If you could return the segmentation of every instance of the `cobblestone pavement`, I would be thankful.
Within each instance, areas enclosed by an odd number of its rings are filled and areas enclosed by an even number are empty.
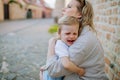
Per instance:
[[[47,44],[49,39],[52,35],[48,33],[48,29],[53,23],[53,19],[31,19],[29,20],[8,21],[2,22],[0,24],[0,80],[39,80],[39,69],[41,65],[45,64],[47,49]]]

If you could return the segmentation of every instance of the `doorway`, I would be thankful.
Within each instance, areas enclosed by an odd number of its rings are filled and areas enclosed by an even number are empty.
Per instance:
[[[8,4],[4,4],[4,19],[7,20],[9,19],[9,5]]]

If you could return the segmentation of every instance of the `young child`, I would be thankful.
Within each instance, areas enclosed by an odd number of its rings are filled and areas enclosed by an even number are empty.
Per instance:
[[[72,16],[64,16],[60,18],[58,22],[59,26],[58,34],[60,39],[56,41],[55,49],[55,53],[57,57],[57,59],[60,59],[64,68],[72,72],[79,74],[80,76],[84,75],[85,72],[84,69],[79,67],[73,63],[69,60],[69,51],[68,53],[69,46],[71,46],[77,38],[79,34],[79,23],[78,19]],[[41,67],[41,78],[39,79],[44,80],[62,80],[63,78],[64,77],[60,77],[58,78],[59,77],[54,78],[50,76],[49,75],[47,71],[47,67],[49,67],[52,62],[45,65],[46,66]],[[43,74],[42,76],[42,72],[43,70]]]

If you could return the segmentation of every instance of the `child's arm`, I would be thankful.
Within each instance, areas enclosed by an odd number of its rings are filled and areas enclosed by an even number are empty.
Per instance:
[[[46,65],[42,65],[44,66],[40,67],[40,71],[44,71],[47,70]]]
[[[72,62],[70,61],[68,57],[62,57],[60,58],[64,67],[65,68],[70,71],[74,72],[80,75],[81,76],[83,76],[85,74],[85,70],[84,69],[77,66]]]

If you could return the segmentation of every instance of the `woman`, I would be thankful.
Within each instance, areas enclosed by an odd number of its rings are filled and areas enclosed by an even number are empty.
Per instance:
[[[59,26],[58,32],[57,32],[59,37],[60,38],[56,41],[54,50],[55,52],[55,54],[57,58],[56,60],[60,59],[62,64],[65,69],[80,75],[80,76],[84,75],[84,69],[77,66],[69,60],[69,55],[68,51],[69,47],[73,44],[78,37],[79,33],[79,22],[77,18],[72,16],[64,16],[60,18],[58,22]],[[45,65],[41,67],[41,73],[40,80],[63,80],[63,77],[65,76],[57,77],[51,77],[48,73],[47,68],[53,63],[48,62],[50,63],[48,63]]]
[[[63,15],[72,16],[77,17],[80,22],[80,28],[79,26],[80,32],[80,34],[77,40],[70,46],[69,51],[70,60],[77,65],[84,68],[85,70],[85,75],[82,77],[81,77],[77,74],[69,71],[64,68],[60,60],[58,58],[58,60],[54,59],[57,57],[54,56],[54,47],[55,39],[51,39],[49,43],[48,52],[48,63],[52,61],[55,62],[50,66],[48,68],[48,72],[51,76],[56,77],[65,76],[64,79],[65,80],[107,80],[104,69],[105,67],[104,56],[104,52],[102,47],[99,41],[94,33],[95,33],[95,31],[93,25],[93,9],[91,5],[88,1],[84,0],[71,0],[67,7],[63,11]],[[51,58],[55,58],[53,59]]]

